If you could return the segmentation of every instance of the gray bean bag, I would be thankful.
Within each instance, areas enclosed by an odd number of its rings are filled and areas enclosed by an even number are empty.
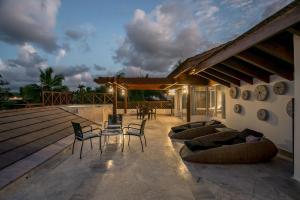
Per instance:
[[[179,139],[190,140],[197,137],[204,136],[210,134],[216,133],[218,131],[214,128],[222,128],[226,126],[222,124],[214,124],[216,125],[211,125],[203,126],[195,128],[191,128],[180,132],[172,132],[172,130],[169,134],[169,137],[173,139]]]
[[[267,161],[273,158],[277,154],[278,150],[274,144],[274,143],[267,139],[263,137],[260,141],[253,143],[242,143],[231,145],[225,145],[218,147],[205,150],[192,151],[184,145],[180,151],[180,155],[183,160],[190,162],[209,163],[222,164],[245,163],[255,163]],[[234,136],[239,134],[239,132],[220,132],[217,133],[200,137],[193,139],[202,142],[208,142],[208,143],[213,141],[220,140]]]
[[[184,124],[177,126],[171,128],[172,131],[176,133],[179,132],[192,128],[196,128],[204,126],[211,125],[221,124],[221,122],[216,120],[211,120],[207,121],[200,121],[192,122]]]

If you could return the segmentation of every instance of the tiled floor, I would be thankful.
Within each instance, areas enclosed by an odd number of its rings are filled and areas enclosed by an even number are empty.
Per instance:
[[[254,165],[208,165],[185,163],[181,161],[178,150],[182,144],[177,142],[171,142],[167,135],[171,126],[182,122],[177,118],[166,116],[158,116],[157,120],[149,121],[146,126],[146,133],[148,145],[142,154],[138,138],[131,138],[130,149],[126,144],[124,153],[121,152],[121,146],[113,143],[117,142],[113,137],[101,156],[97,148],[98,140],[94,139],[94,149],[90,150],[89,142],[84,148],[83,159],[79,160],[79,142],[76,146],[75,154],[54,166],[40,171],[27,180],[13,185],[0,192],[0,199],[102,199],[106,200],[115,199],[212,199],[297,199],[300,192],[299,183],[290,179],[291,173],[291,163],[277,158],[273,162]],[[126,117],[124,122],[136,122],[135,117]]]

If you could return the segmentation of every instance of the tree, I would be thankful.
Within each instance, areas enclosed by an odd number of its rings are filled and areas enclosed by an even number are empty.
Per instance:
[[[86,86],[82,84],[80,84],[78,85],[79,93],[82,93],[86,91],[86,89],[85,91]]]
[[[7,100],[10,94],[9,91],[10,89],[7,87],[5,86],[9,85],[9,82],[8,82],[3,78],[1,74],[0,75],[0,101],[2,101]]]
[[[56,89],[62,87],[62,83],[64,79],[65,78],[61,75],[54,75],[53,77],[53,69],[50,67],[49,67],[44,70],[44,71],[40,69],[40,79],[42,90],[49,90],[51,91]]]
[[[20,94],[25,102],[34,103],[40,103],[41,101],[41,87],[39,85],[35,84],[28,84],[30,85],[25,85],[25,86],[20,88]]]

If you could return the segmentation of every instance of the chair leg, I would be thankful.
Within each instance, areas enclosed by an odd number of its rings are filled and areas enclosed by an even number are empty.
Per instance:
[[[102,146],[101,135],[99,138],[99,148],[102,155]]]
[[[129,147],[130,139],[130,135],[128,135],[128,145]]]
[[[74,148],[76,140],[76,139],[75,137],[72,147],[72,154],[74,154]]]
[[[142,152],[144,152],[142,139],[141,136],[139,136],[141,144],[142,150]]]
[[[92,140],[90,137],[90,141],[91,149],[93,149]]]
[[[82,140],[81,148],[80,153],[80,160],[82,157],[82,152],[84,140]]]
[[[145,134],[144,135],[145,145],[147,148],[147,144]]]
[[[122,146],[122,153],[124,149],[124,144],[125,136],[123,133]]]

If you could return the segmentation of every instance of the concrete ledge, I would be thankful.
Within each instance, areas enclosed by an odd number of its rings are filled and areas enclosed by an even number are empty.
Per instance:
[[[27,177],[29,173],[30,173],[35,169],[41,165],[45,163],[56,155],[63,151],[72,144],[74,138],[73,134],[69,136],[64,138],[29,156],[0,171],[0,190],[4,189],[4,188],[13,183],[19,179],[23,177]]]

